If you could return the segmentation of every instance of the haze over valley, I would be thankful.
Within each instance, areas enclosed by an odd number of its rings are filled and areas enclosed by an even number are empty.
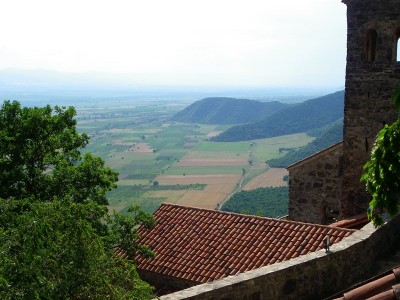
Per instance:
[[[103,158],[107,165],[119,172],[118,188],[108,194],[111,210],[125,212],[131,204],[137,204],[149,212],[154,212],[163,201],[213,209],[218,209],[277,217],[287,214],[287,175],[286,166],[341,140],[343,109],[343,92],[335,92],[321,97],[311,96],[306,100],[307,90],[290,89],[286,90],[272,89],[214,89],[191,92],[190,88],[130,89],[117,90],[95,85],[94,91],[80,87],[60,96],[63,89],[58,86],[49,94],[50,89],[26,84],[22,90],[9,84],[7,91],[0,89],[0,93],[4,98],[7,92],[27,106],[42,106],[48,103],[55,105],[76,105],[79,131],[90,134],[90,142],[85,150]],[[224,93],[228,95],[238,95],[238,97],[226,97]],[[255,97],[243,98],[247,94]],[[305,94],[295,94],[301,90]],[[316,90],[307,92],[313,94]]]
[[[200,4],[176,0],[166,2],[158,1],[156,6],[145,2],[121,1],[117,4],[71,1],[67,4],[41,0],[34,3],[23,1],[23,12],[20,5],[9,1],[0,22],[4,28],[13,23],[12,29],[4,33],[0,50],[0,98],[4,100],[19,100],[24,106],[69,105],[76,107],[79,130],[92,136],[87,150],[102,157],[108,165],[120,171],[118,189],[110,193],[110,207],[123,212],[132,203],[138,203],[149,211],[154,211],[162,201],[218,208],[243,190],[276,187],[287,188],[284,167],[341,139],[341,119],[343,115],[343,94],[346,44],[345,7],[339,3],[316,0],[280,2],[253,1],[251,5],[238,1],[204,1]],[[278,208],[274,213],[265,204],[264,215],[284,215]],[[271,191],[272,196],[282,199],[282,192]]]

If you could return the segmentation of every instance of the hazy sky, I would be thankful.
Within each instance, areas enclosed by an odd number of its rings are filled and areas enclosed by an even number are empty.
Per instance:
[[[344,85],[346,46],[346,6],[339,0],[128,0],[57,0],[2,1],[0,13],[0,69],[10,68],[55,70],[63,72],[91,72],[128,73],[132,81],[151,84],[247,86],[326,86],[339,87]]]

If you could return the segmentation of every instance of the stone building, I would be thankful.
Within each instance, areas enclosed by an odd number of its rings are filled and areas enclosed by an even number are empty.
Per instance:
[[[387,123],[392,123],[397,116],[390,99],[395,89],[400,83],[400,58],[397,51],[400,32],[400,0],[342,0],[347,6],[347,58],[345,96],[344,137],[343,154],[343,178],[341,208],[341,217],[347,217],[365,212],[368,207],[369,198],[360,179],[363,172],[363,166],[370,157],[370,151],[379,130]]]
[[[400,55],[398,49],[398,43],[400,35],[400,0],[342,0],[347,6],[347,56],[344,113],[343,156],[336,156],[337,174],[342,174],[342,185],[336,190],[341,191],[339,206],[340,218],[346,218],[366,212],[370,198],[365,189],[365,185],[360,182],[364,164],[368,161],[372,147],[378,132],[385,124],[394,122],[398,113],[394,110],[391,100],[394,90],[400,83]],[[325,204],[337,201],[337,195],[328,196],[325,192],[325,187],[315,186],[311,189],[303,189],[300,196],[298,183],[310,181],[309,174],[316,174],[327,171],[318,167],[324,165],[325,155],[301,162],[302,169],[307,170],[306,174],[298,171],[296,165],[289,168],[290,175],[292,184],[289,203],[289,218],[293,220],[301,220],[311,222],[318,220],[325,220],[325,212],[322,208]],[[309,215],[304,220],[304,214],[295,206],[302,205],[302,211],[308,211]],[[317,185],[321,178],[315,176]],[[320,164],[316,163],[316,159],[321,159]],[[297,200],[291,197],[300,197]]]
[[[339,217],[339,213],[342,179],[342,172],[339,165],[341,160],[343,149],[343,143],[340,142],[288,167],[287,168],[290,174],[289,191],[289,216],[290,220],[320,224],[329,224],[335,221]]]

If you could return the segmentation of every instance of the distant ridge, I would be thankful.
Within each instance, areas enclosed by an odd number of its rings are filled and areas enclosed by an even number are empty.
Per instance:
[[[244,124],[251,123],[263,120],[268,116],[281,109],[290,106],[277,101],[269,102],[263,102],[252,100],[221,97],[211,97],[197,101],[173,116],[171,120],[182,122],[191,123],[214,124]]]
[[[271,114],[263,120],[249,124],[235,126],[213,138],[213,141],[228,142],[248,140],[265,138],[304,132],[319,128],[327,125],[343,117],[344,111],[344,91],[340,91],[332,94],[309,100],[283,108]]]

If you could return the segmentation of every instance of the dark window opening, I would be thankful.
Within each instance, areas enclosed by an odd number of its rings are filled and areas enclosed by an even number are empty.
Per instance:
[[[251,300],[260,300],[261,299],[261,295],[260,292],[256,292],[251,295]]]
[[[365,138],[365,149],[368,154],[369,151],[369,143],[367,138]]]
[[[392,61],[395,62],[400,62],[400,43],[399,45],[400,37],[400,29],[397,29],[394,34],[393,37],[392,54]]]
[[[370,62],[374,62],[376,58],[377,39],[377,34],[376,30],[372,29],[370,29],[367,33],[366,47],[367,51],[367,61]]]

